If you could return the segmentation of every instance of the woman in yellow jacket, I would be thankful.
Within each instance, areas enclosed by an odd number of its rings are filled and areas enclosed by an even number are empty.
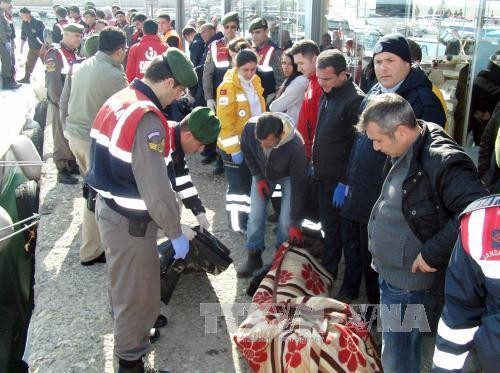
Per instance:
[[[251,178],[249,170],[244,161],[240,146],[240,139],[244,126],[251,117],[261,115],[265,110],[265,101],[263,97],[263,90],[260,79],[256,74],[258,59],[257,55],[252,49],[242,49],[235,57],[235,67],[227,72],[223,81],[217,89],[217,114],[221,123],[221,130],[218,140],[218,144],[224,165],[228,188],[226,194],[226,208],[227,209],[231,230],[245,232],[250,207],[250,196]]]

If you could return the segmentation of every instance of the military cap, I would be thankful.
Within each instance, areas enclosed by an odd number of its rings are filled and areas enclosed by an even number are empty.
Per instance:
[[[208,144],[213,143],[217,140],[221,127],[220,120],[210,108],[206,107],[196,107],[190,114],[188,120],[188,126],[189,130],[195,138],[199,141],[204,144]]]
[[[147,18],[148,17],[144,14],[142,13],[138,13],[136,14],[135,14],[132,20],[132,22],[138,21],[140,22],[144,22]]]
[[[124,11],[122,10],[117,10],[114,14],[114,16],[121,15],[125,16],[126,15]]]
[[[196,73],[195,73],[193,64],[191,62],[182,51],[174,47],[169,47],[163,55],[167,62],[174,76],[176,81],[185,87],[192,87],[196,85],[198,81]]]
[[[239,16],[237,12],[235,11],[231,11],[224,15],[224,16],[222,19],[222,24],[225,25],[230,22],[235,22],[239,24]]]
[[[268,24],[266,20],[263,18],[260,17],[253,20],[252,20],[249,26],[249,30],[247,31],[251,32],[257,29],[264,28],[262,29],[266,29],[268,28]]]
[[[95,8],[96,6],[97,5],[93,2],[89,1],[87,2],[85,2],[84,6],[87,7],[89,6]]]
[[[67,32],[79,33],[83,34],[84,32],[84,28],[81,24],[73,23],[69,23],[71,24],[67,24],[64,28],[64,31]]]
[[[26,7],[24,7],[20,9],[19,12],[19,13],[24,14],[31,14],[31,11]]]
[[[83,16],[87,16],[96,17],[96,13],[95,10],[91,9],[86,9],[84,13],[83,12]]]
[[[97,34],[93,34],[87,38],[83,47],[82,53],[84,57],[89,58],[96,54],[99,49],[99,35]]]
[[[80,11],[79,7],[75,5],[70,6],[68,9],[70,12],[75,12],[79,13]]]

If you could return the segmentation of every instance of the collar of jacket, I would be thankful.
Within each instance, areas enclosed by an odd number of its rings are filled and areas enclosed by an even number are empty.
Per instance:
[[[338,95],[349,86],[352,81],[352,77],[351,74],[347,74],[347,78],[341,86],[336,87],[332,88],[330,92],[329,93],[325,93],[323,90],[323,94],[329,99],[333,97],[334,95],[336,96]]]
[[[139,79],[135,78],[130,85],[133,89],[135,89],[142,93],[146,96],[156,105],[158,109],[162,111],[163,109],[159,100],[155,94],[152,90],[152,89]]]
[[[255,49],[257,52],[262,49],[268,46],[268,45],[272,45],[271,40],[269,37],[261,46],[255,48]]]
[[[65,49],[70,52],[74,54],[76,54],[77,50],[78,49],[71,49],[62,41],[58,44],[60,44],[60,47]]]
[[[420,86],[432,89],[432,84],[422,69],[417,65],[415,64],[411,66],[409,73],[400,86],[396,91],[399,95],[405,96],[403,94],[411,90],[415,89]]]
[[[157,41],[161,43],[161,40],[159,36],[155,34],[156,35],[152,35],[144,34],[141,39],[141,43],[146,41],[147,42],[153,41]]]
[[[104,52],[100,51],[97,51],[95,58],[98,60],[109,63],[116,67],[120,67],[123,65],[113,60],[111,56],[110,56]]]

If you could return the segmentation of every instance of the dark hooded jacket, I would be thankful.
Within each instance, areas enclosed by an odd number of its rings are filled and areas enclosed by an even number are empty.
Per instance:
[[[374,150],[372,141],[364,135],[358,133],[355,138],[347,168],[347,182],[349,189],[342,212],[342,216],[351,220],[363,223],[367,223],[372,209],[380,193],[384,179],[383,168],[386,158],[384,154]],[[410,72],[399,88],[395,92],[407,100],[414,110],[416,118],[435,123],[444,127],[446,120],[446,116],[439,100],[432,91],[432,84],[420,67],[415,65],[411,67]],[[383,93],[381,85],[377,83],[366,96],[361,105],[360,112],[365,108],[371,99]]]
[[[290,117],[283,113],[274,113],[282,118],[284,132],[278,145],[273,148],[267,155],[255,135],[256,117],[252,118],[245,126],[241,138],[241,149],[244,155],[245,160],[252,175],[259,179],[266,179],[272,181],[276,181],[286,177],[290,177],[291,187],[291,218],[292,226],[298,226],[304,217],[306,196],[307,194],[307,161],[303,139],[293,125]]]

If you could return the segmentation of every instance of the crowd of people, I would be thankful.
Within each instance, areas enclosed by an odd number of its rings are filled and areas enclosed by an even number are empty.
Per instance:
[[[77,172],[84,176],[84,208],[80,256],[82,266],[107,262],[119,372],[144,372],[143,357],[150,348],[150,328],[166,324],[160,311],[160,271],[155,232],[161,228],[171,240],[176,258],[185,258],[195,231],[181,223],[176,193],[196,217],[202,230],[211,227],[186,165],[185,154],[202,152],[202,164],[215,163],[214,174],[225,173],[228,227],[245,235],[246,262],[237,268],[238,278],[249,278],[262,267],[267,221],[277,221],[276,248],[286,241],[303,246],[307,223],[314,222],[324,241],[322,264],[334,279],[340,278],[339,265],[344,256],[346,273],[335,299],[348,303],[357,299],[363,277],[369,304],[381,304],[382,325],[391,318],[390,307],[399,306],[401,322],[408,304],[427,304],[429,296],[434,296],[434,312],[441,313],[444,277],[459,230],[459,215],[474,201],[489,194],[469,156],[445,133],[446,110],[431,82],[419,66],[418,54],[403,35],[395,33],[380,37],[374,48],[370,74],[363,87],[346,60],[363,52],[350,43],[343,54],[337,35],[322,38],[322,45],[304,38],[284,50],[270,40],[268,20],[257,17],[248,24],[251,40],[240,37],[240,17],[234,10],[224,15],[220,28],[214,21],[188,25],[178,34],[168,13],[152,19],[132,9],[126,12],[117,7],[98,9],[89,1],[81,12],[78,6],[54,7],[57,18],[50,36],[42,22],[32,17],[29,8],[22,8],[22,46],[27,42],[29,49],[23,83],[28,83],[39,56],[45,65],[49,121],[54,137],[53,160],[58,170],[58,183],[77,184]],[[382,365],[387,372],[420,371],[420,330],[397,332],[383,326]],[[440,321],[433,370],[440,371],[458,369],[465,364],[464,352],[452,346],[472,328],[482,328],[477,320],[455,323],[458,304]],[[12,31],[1,29],[3,88],[16,88],[12,66]],[[491,367],[499,348],[477,333],[473,337],[483,370]],[[12,0],[0,0],[2,28]],[[498,228],[495,214],[488,214],[494,222],[484,221],[484,226]],[[269,201],[275,213],[267,216]],[[190,59],[181,51],[185,44]]]

